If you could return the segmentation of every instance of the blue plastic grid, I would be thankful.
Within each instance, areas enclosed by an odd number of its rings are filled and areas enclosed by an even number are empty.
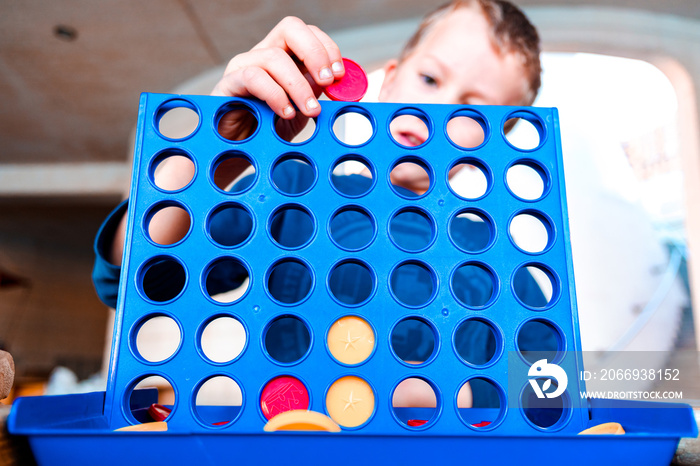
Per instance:
[[[140,422],[131,411],[130,401],[135,384],[147,376],[162,376],[172,385],[177,399],[168,420],[168,432],[261,433],[266,420],[260,408],[260,393],[269,381],[284,374],[301,380],[310,394],[310,409],[326,413],[325,398],[331,384],[344,376],[356,376],[370,384],[376,401],[373,414],[362,426],[343,429],[342,435],[423,435],[433,436],[510,435],[547,435],[553,432],[577,433],[588,425],[588,405],[578,397],[579,381],[570,380],[564,399],[564,414],[558,422],[545,428],[533,425],[510,398],[527,387],[531,359],[514,368],[521,387],[509,387],[509,354],[517,351],[517,331],[530,320],[554,329],[559,346],[555,361],[569,374],[578,374],[582,368],[570,248],[557,109],[323,102],[313,136],[298,145],[281,139],[274,129],[276,117],[265,105],[254,100],[154,94],[143,94],[141,99],[119,303],[104,412],[112,429]],[[370,324],[375,333],[375,347],[369,359],[355,366],[337,362],[327,349],[326,340],[330,325],[343,316],[358,316]],[[281,363],[268,355],[264,341],[265,330],[278,317],[291,315],[307,324],[311,347],[298,361]],[[240,355],[225,364],[208,360],[199,342],[204,325],[221,315],[236,318],[245,328],[246,344]],[[392,391],[406,377],[427,380],[437,394],[438,408],[426,416],[428,423],[410,428],[391,406]],[[242,390],[243,404],[222,424],[213,425],[195,405],[196,392],[203,382],[215,376],[231,377]],[[405,318],[415,318],[430,324],[436,336],[435,348],[428,360],[418,365],[402,361],[391,348],[390,336],[395,325]],[[134,342],[140,325],[153,316],[167,316],[176,321],[182,338],[176,351],[164,361],[150,362],[140,356]],[[494,330],[497,343],[496,355],[484,365],[466,363],[453,348],[454,332],[467,318],[484,322]],[[206,274],[217,261],[230,259],[247,270],[250,282],[243,296],[231,303],[219,303],[207,295]],[[480,416],[457,408],[457,391],[466,381],[476,377],[490,381],[499,393],[500,409],[487,426],[474,427]],[[285,297],[273,297],[265,285],[273,265],[290,260],[308,269],[313,283],[306,297],[291,304]],[[151,264],[163,259],[179,262],[186,277],[181,293],[162,302],[147,298],[142,282]],[[335,296],[327,278],[338,265],[348,263],[361,266],[374,278],[370,296],[358,303],[348,303]],[[167,206],[179,206],[188,212],[192,224],[182,240],[162,247],[148,238],[148,222],[154,211]],[[470,305],[459,300],[451,286],[455,269],[465,265],[478,267],[491,277],[494,292],[486,302]],[[228,206],[243,210],[252,221],[250,236],[235,245],[216,244],[210,232],[212,214]],[[432,292],[424,303],[405,303],[393,292],[390,276],[405,263],[432,274]],[[227,192],[214,187],[213,175],[217,162],[228,155],[245,156],[255,168],[254,182],[237,193]],[[513,291],[514,274],[524,267],[536,267],[551,279],[553,298],[539,309],[522,302]],[[330,223],[335,213],[347,210],[360,213],[376,227],[367,245],[340,245],[333,240]],[[279,208],[291,208],[314,223],[310,235],[296,244],[280,245],[271,237],[269,225]],[[491,225],[489,242],[468,253],[450,234],[450,220],[462,213],[477,213]],[[156,163],[170,155],[186,155],[195,165],[195,176],[182,188],[168,192],[154,185]],[[404,160],[424,166],[430,175],[431,187],[423,194],[412,198],[394,190],[388,178],[393,167]],[[363,161],[373,174],[371,186],[365,194],[343,193],[330,181],[334,166],[346,159]],[[407,210],[432,224],[433,237],[420,246],[396,244],[391,235],[391,219]],[[515,217],[524,214],[541,219],[549,238],[542,251],[529,252],[518,247],[508,229]],[[219,116],[237,105],[247,109],[259,120],[255,132],[243,141],[228,141],[216,132]],[[461,162],[481,169],[488,184],[484,194],[468,200],[452,190],[448,181],[448,170]],[[313,172],[313,183],[293,193],[280,192],[273,179],[274,166],[289,159],[306,161]],[[190,137],[169,139],[157,131],[161,115],[178,106],[196,111],[200,123]],[[405,147],[393,140],[388,127],[397,115],[414,115],[425,121],[431,136],[420,146]],[[537,200],[522,199],[511,191],[505,174],[516,163],[531,167],[543,178],[544,192]],[[332,130],[337,117],[346,113],[358,113],[370,120],[373,130],[370,140],[358,145],[344,144]],[[447,133],[447,122],[455,116],[468,116],[483,125],[485,142],[468,150],[453,143]],[[524,151],[511,145],[502,132],[505,121],[520,117],[532,123],[539,133],[539,146]]]

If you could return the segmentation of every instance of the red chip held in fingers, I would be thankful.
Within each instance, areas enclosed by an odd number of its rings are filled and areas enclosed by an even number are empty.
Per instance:
[[[368,85],[368,80],[365,71],[355,62],[347,58],[343,58],[343,62],[345,70],[344,76],[325,88],[324,92],[331,100],[342,101],[356,102],[360,101],[367,91]]]

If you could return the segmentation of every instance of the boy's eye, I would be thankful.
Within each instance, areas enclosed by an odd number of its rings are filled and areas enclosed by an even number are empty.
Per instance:
[[[434,86],[437,85],[437,81],[432,76],[425,74],[420,74],[420,77],[422,81],[426,84],[430,86]]]

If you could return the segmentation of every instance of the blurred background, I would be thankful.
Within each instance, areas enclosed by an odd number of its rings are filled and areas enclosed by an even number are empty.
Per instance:
[[[331,34],[344,53],[372,71],[396,55],[424,13],[443,2],[434,0],[253,1],[235,0],[84,0],[0,0],[0,281],[0,349],[11,351],[17,367],[15,394],[41,393],[49,377],[61,366],[80,380],[99,374],[104,366],[105,347],[111,334],[109,310],[98,300],[91,284],[92,243],[100,223],[129,190],[130,136],[135,126],[140,92],[209,93],[229,58],[252,47],[285,15],[295,15]],[[693,302],[700,294],[700,268],[688,259],[700,245],[700,159],[697,85],[700,81],[700,5],[696,0],[559,0],[518,0],[540,32],[543,45],[544,83],[536,105],[558,107],[560,112],[583,350],[600,351],[635,349],[662,351],[697,348]],[[527,139],[527,128],[518,128],[514,137]]]

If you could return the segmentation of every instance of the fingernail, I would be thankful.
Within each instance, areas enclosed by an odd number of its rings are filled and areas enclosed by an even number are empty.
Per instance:
[[[331,70],[327,67],[325,67],[320,70],[319,75],[319,79],[324,80],[331,79],[333,76]]]
[[[287,105],[283,110],[283,116],[290,116],[294,111],[293,107],[291,105]]]
[[[309,98],[306,102],[306,106],[307,110],[312,110],[316,109],[319,105],[317,100],[313,98]]]
[[[337,62],[332,63],[332,69],[334,73],[341,73],[343,70],[343,66],[341,62],[339,61],[335,61]]]

